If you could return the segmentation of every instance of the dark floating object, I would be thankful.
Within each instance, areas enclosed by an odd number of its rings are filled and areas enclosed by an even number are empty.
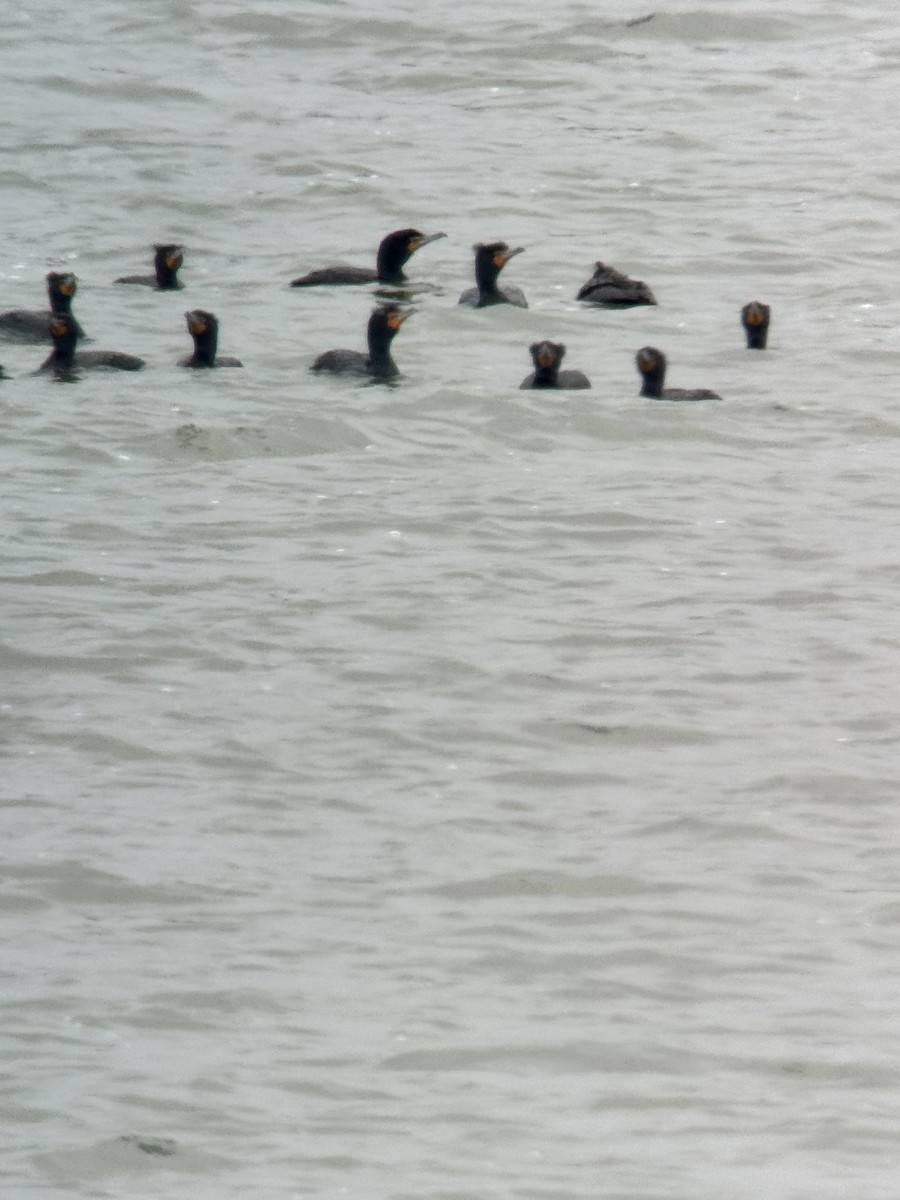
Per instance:
[[[175,1155],[178,1148],[174,1139],[157,1137],[149,1138],[138,1135],[126,1135],[117,1139],[125,1144],[132,1145],[142,1152],[149,1155],[166,1157]]]
[[[507,303],[524,308],[528,307],[524,294],[518,287],[510,287],[502,290],[497,287],[497,280],[500,272],[510,259],[524,251],[524,247],[510,248],[505,242],[485,243],[474,245],[476,287],[465,290],[459,298],[459,304],[479,308],[503,303]]]
[[[317,357],[310,369],[316,372],[346,373],[386,380],[394,378],[400,373],[390,353],[392,340],[412,310],[403,311],[397,304],[386,304],[375,308],[369,318],[367,330],[368,354],[346,349],[335,349],[325,352]]]
[[[641,396],[659,400],[682,401],[721,400],[721,396],[714,392],[706,389],[687,390],[683,389],[665,389],[664,385],[667,362],[664,354],[659,349],[647,346],[638,351],[636,357],[636,363],[642,378]]]
[[[117,278],[115,283],[132,284],[152,287],[158,290],[177,290],[184,287],[177,277],[177,273],[183,262],[183,246],[176,244],[157,244],[154,248],[154,275],[129,275]]]
[[[132,355],[116,351],[95,350],[75,352],[79,335],[77,323],[71,314],[52,314],[49,324],[53,345],[52,352],[36,373],[52,371],[59,376],[73,376],[78,370],[103,368],[134,371],[144,367],[144,360]]]
[[[47,342],[51,338],[49,324],[51,315],[55,313],[70,313],[72,300],[77,290],[77,281],[75,275],[71,273],[49,272],[46,278],[50,310],[39,311],[31,310],[11,310],[0,314],[0,337],[26,342]],[[79,336],[83,336],[82,327],[78,326]]]
[[[196,309],[185,313],[187,328],[194,341],[194,350],[192,355],[180,361],[179,366],[193,368],[242,367],[242,362],[235,357],[217,356],[217,347],[219,323],[215,315],[207,311]]]
[[[414,253],[423,246],[445,237],[445,233],[424,234],[412,228],[391,232],[383,238],[378,249],[375,269],[339,264],[314,270],[293,280],[290,286],[297,287],[378,282],[389,284],[403,284],[407,279],[402,269]]]
[[[655,297],[646,283],[640,280],[635,280],[598,260],[595,265],[593,276],[578,290],[577,298],[603,307],[620,308],[648,305],[656,305]]]
[[[560,364],[566,352],[565,345],[546,340],[531,345],[530,350],[534,364],[534,371],[525,378],[520,385],[521,389],[585,389],[591,387],[590,381],[580,370],[560,370]]]
[[[770,306],[757,301],[751,301],[741,309],[741,321],[746,333],[747,349],[766,349],[771,310]]]

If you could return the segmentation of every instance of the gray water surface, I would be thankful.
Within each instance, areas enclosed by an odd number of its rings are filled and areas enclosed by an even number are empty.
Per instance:
[[[142,354],[146,370],[61,384],[31,375],[44,349],[0,342],[3,550],[3,852],[0,1065],[3,1194],[12,1197],[459,1200],[895,1200],[900,1156],[897,819],[898,529],[898,24],[885,0],[544,6],[147,0],[65,8],[39,0],[7,14],[0,89],[4,234],[0,248],[0,308],[40,308],[47,269],[77,272],[76,310],[94,345]],[[403,378],[392,388],[310,376],[309,362],[328,346],[362,347],[373,288],[290,290],[291,278],[326,261],[371,262],[382,234],[405,225],[448,233],[409,263],[414,313],[394,343]],[[528,295],[529,309],[459,309],[477,241],[524,245],[504,276]],[[573,299],[599,258],[651,283],[659,307],[607,313]],[[715,387],[721,404],[668,405],[640,399],[633,353],[648,342],[667,350],[672,385]],[[562,340],[592,391],[522,393],[532,340]],[[221,351],[244,359],[244,371],[185,373],[184,309],[218,312]],[[184,290],[171,295],[113,285],[116,276],[148,268],[154,241],[185,243]],[[754,297],[774,306],[769,351],[746,352],[737,314]]]

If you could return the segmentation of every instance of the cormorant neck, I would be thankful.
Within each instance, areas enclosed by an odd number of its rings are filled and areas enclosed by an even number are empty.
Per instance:
[[[177,276],[177,269],[172,269],[166,263],[157,264],[156,270],[157,284],[161,290],[173,290],[179,287]]]
[[[190,365],[206,367],[214,367],[217,351],[217,330],[208,327],[203,333],[194,335],[194,352]]]
[[[52,288],[49,297],[52,312],[59,314],[68,314],[71,310],[72,297],[60,291],[56,288]]]
[[[534,374],[534,387],[543,387],[556,388],[558,384],[559,362],[547,367],[536,364]]]
[[[367,363],[368,368],[372,374],[384,378],[390,378],[398,375],[399,371],[391,355],[390,339],[386,339],[383,330],[377,330],[370,333],[368,339],[369,356]]]
[[[480,296],[496,296],[500,294],[497,284],[499,271],[490,260],[476,262],[476,282]]]
[[[53,349],[50,360],[52,366],[63,370],[70,369],[74,366],[74,362],[77,338],[68,336],[63,339],[59,339],[54,342]]]
[[[158,288],[162,290],[173,290],[181,288],[176,274],[182,263],[182,257],[180,252],[176,252],[170,247],[158,247],[154,259],[154,267]],[[170,265],[170,260],[175,265]]]
[[[372,375],[377,377],[386,379],[393,378],[399,375],[399,370],[396,365],[389,352],[386,352],[377,360],[370,356],[367,364]]]
[[[380,246],[377,255],[376,269],[378,281],[383,283],[398,284],[406,283],[407,279],[403,271],[403,267],[410,257],[409,253],[395,245],[388,244],[387,246]]]
[[[661,399],[664,386],[665,372],[664,368],[657,367],[656,369],[643,375],[642,378],[643,381],[640,395],[648,398]]]

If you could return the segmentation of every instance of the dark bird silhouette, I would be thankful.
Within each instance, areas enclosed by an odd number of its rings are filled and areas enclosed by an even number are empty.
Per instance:
[[[354,284],[376,282],[395,285],[406,283],[406,278],[403,268],[414,253],[422,247],[446,236],[443,232],[426,235],[415,229],[409,228],[390,233],[383,238],[378,249],[375,269],[339,264],[317,269],[293,280],[290,287],[303,287],[340,284]]]
[[[75,275],[70,273],[49,272],[46,277],[50,310],[11,310],[0,314],[0,337],[26,342],[48,342],[51,336],[49,326],[50,318],[53,313],[71,313],[71,301],[77,290],[77,281]],[[82,327],[78,326],[79,336],[83,336]]]
[[[135,356],[117,351],[95,350],[75,352],[79,336],[77,324],[71,314],[52,314],[49,324],[54,347],[51,353],[35,373],[52,372],[61,377],[73,377],[79,370],[103,368],[134,371],[144,366],[144,360]]]
[[[741,309],[741,321],[746,334],[747,348],[752,349],[766,349],[771,310],[770,306],[757,301],[751,301]]]
[[[578,291],[577,298],[603,307],[622,308],[643,305],[656,305],[655,297],[645,282],[633,279],[598,260],[593,275]]]
[[[534,371],[525,378],[520,385],[521,389],[538,389],[542,388],[571,390],[591,388],[590,380],[580,371],[571,369],[560,370],[560,364],[566,352],[565,345],[547,340],[530,345],[530,351],[534,365]]]
[[[641,396],[658,400],[683,401],[720,400],[720,396],[715,392],[705,389],[692,390],[664,388],[667,361],[665,355],[659,349],[647,346],[638,351],[636,357],[636,363],[642,378]]]
[[[385,380],[394,378],[400,373],[391,355],[391,343],[403,323],[411,314],[411,310],[404,312],[397,304],[386,304],[375,308],[369,318],[367,329],[368,354],[346,349],[336,349],[325,352],[317,357],[310,369],[316,372],[347,373]]]
[[[510,248],[505,242],[485,243],[474,245],[476,287],[465,290],[459,298],[459,304],[479,308],[503,303],[507,303],[524,308],[528,307],[524,294],[518,287],[510,287],[502,290],[496,285],[500,272],[511,258],[523,252],[524,247]]]
[[[244,365],[237,358],[217,355],[217,349],[219,322],[215,315],[207,311],[196,309],[185,313],[186,324],[194,343],[193,354],[179,361],[180,366],[192,368],[240,367]]]
[[[143,285],[151,287],[157,290],[180,290],[184,285],[177,279],[177,273],[183,262],[183,247],[177,244],[157,244],[154,248],[154,275],[129,275],[117,278],[115,283]]]

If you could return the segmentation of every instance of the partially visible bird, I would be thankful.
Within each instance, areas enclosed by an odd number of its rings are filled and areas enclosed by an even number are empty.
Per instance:
[[[595,265],[593,276],[578,290],[577,298],[604,307],[621,308],[645,305],[656,305],[656,299],[647,284],[640,280],[635,280],[599,260]]]

